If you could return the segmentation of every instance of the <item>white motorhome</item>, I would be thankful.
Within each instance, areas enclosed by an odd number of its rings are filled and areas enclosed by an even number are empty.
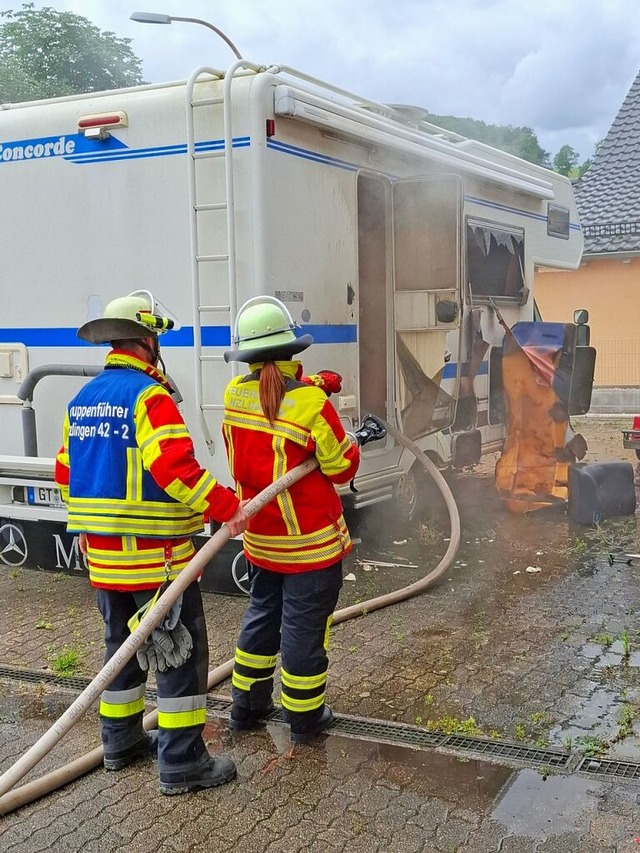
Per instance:
[[[162,338],[167,369],[184,397],[182,407],[200,458],[222,482],[230,482],[221,437],[221,400],[233,368],[222,360],[237,307],[255,294],[277,295],[316,344],[303,356],[307,373],[327,367],[343,375],[343,392],[333,400],[346,428],[354,429],[368,411],[386,418],[442,464],[467,465],[500,446],[503,435],[500,360],[503,333],[495,307],[509,325],[534,318],[533,278],[536,265],[575,269],[582,255],[582,235],[568,179],[427,123],[419,109],[376,104],[286,67],[265,67],[238,60],[226,73],[201,67],[186,81],[0,107],[0,232],[2,236],[2,309],[0,321],[0,560],[14,566],[29,548],[42,565],[36,532],[55,541],[55,569],[73,568],[64,510],[52,485],[52,471],[66,402],[103,362],[105,351],[77,340],[76,327],[99,314],[110,299],[135,289],[148,288],[181,319],[181,328]],[[394,497],[409,514],[417,497],[412,455],[390,438],[367,446],[355,491],[343,495],[357,507]]]

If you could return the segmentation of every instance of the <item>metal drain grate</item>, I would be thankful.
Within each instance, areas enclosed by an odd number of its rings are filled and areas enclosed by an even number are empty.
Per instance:
[[[408,725],[348,716],[336,715],[334,721],[330,727],[331,733],[367,740],[384,741],[415,748],[424,748],[440,746],[447,740],[447,735],[435,732],[431,732]],[[223,716],[229,716],[231,708],[231,702],[223,697],[215,696],[209,696],[207,700],[207,709]],[[276,709],[266,718],[268,722],[284,723],[284,719],[281,709]]]
[[[591,758],[586,756],[577,767],[577,771],[589,774],[615,778],[640,779],[640,763]]]
[[[91,683],[91,679],[84,677],[64,677],[45,672],[4,666],[0,666],[0,679],[4,678],[15,681],[22,681],[30,683],[44,683],[59,686],[70,691],[80,693]],[[231,702],[221,697],[207,696],[207,709],[212,712],[230,713]],[[155,689],[147,688],[145,692],[145,699],[157,702],[157,693]]]
[[[346,716],[337,716],[330,729],[331,733],[377,742],[386,742],[417,749],[440,748],[487,758],[539,767],[545,767],[572,772],[578,756],[558,750],[544,749],[483,738],[432,732],[410,725]],[[44,672],[0,665],[0,678],[33,683],[43,683],[55,685],[71,691],[81,692],[90,683],[90,679],[81,677],[63,677]],[[605,759],[583,758],[575,770],[587,774],[630,779],[640,779],[640,762],[628,762]],[[229,717],[232,702],[223,696],[209,695],[206,704],[207,710],[216,716]],[[268,716],[268,722],[283,723],[281,709],[277,709]],[[151,701],[157,701],[157,690],[147,689],[144,696]]]
[[[427,731],[411,726],[357,718],[337,716],[330,728],[332,733],[355,737],[368,740],[383,741],[420,748],[441,746],[447,737],[441,733]]]
[[[228,700],[221,697],[208,696],[206,702],[207,710],[217,713],[230,714],[231,706],[231,701]],[[153,692],[155,697],[155,691],[148,691],[149,693]]]
[[[0,666],[0,679],[4,678],[17,681],[23,681],[31,683],[41,683],[52,684],[63,687],[72,691],[82,692],[90,683],[90,679],[79,677],[69,677],[57,676],[51,673],[43,672],[36,670],[23,669],[4,666]]]
[[[566,768],[571,758],[570,754],[559,750],[543,749],[517,744],[506,743],[488,739],[455,735],[451,735],[446,737],[441,746],[448,749],[462,751],[504,759],[553,768]]]

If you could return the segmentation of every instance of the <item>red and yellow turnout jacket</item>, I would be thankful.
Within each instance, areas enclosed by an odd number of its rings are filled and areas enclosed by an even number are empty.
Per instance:
[[[250,375],[235,377],[226,388],[223,432],[231,471],[240,499],[250,499],[292,468],[315,456],[320,466],[267,505],[251,519],[244,535],[244,548],[247,558],[258,567],[285,573],[293,573],[321,569],[336,563],[351,550],[351,540],[343,517],[341,501],[333,485],[348,483],[355,476],[360,460],[359,449],[347,436],[336,412],[322,389],[300,381],[301,365],[296,361],[276,362],[286,381],[286,392],[273,427],[265,417],[259,402],[259,379],[260,363],[250,365]]]

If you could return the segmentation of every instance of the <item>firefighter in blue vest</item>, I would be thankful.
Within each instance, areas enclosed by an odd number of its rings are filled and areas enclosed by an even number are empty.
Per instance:
[[[138,291],[108,303],[102,318],[87,322],[78,330],[78,337],[94,344],[111,343],[104,371],[86,384],[68,405],[63,428],[63,444],[56,461],[56,480],[68,505],[68,532],[78,534],[105,626],[106,659],[110,659],[129,635],[131,627],[153,600],[161,585],[174,579],[196,553],[191,537],[203,529],[203,514],[228,525],[233,537],[246,529],[247,517],[235,493],[217,483],[213,476],[196,462],[191,437],[174,401],[160,354],[158,337],[175,324],[148,291]],[[154,743],[142,728],[147,671],[156,674],[158,693],[158,725],[157,748],[161,792],[171,795],[224,784],[236,775],[235,765],[227,756],[210,757],[202,737],[206,711],[208,646],[201,594],[197,581],[189,586],[163,622],[102,695],[100,706],[105,769],[118,771],[147,754]]]

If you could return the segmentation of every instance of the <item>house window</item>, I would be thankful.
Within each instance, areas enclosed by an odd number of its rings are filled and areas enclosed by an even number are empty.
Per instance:
[[[467,243],[467,268],[472,297],[513,298],[521,300],[525,292],[524,271],[524,231],[476,221],[468,220],[466,233]]]

